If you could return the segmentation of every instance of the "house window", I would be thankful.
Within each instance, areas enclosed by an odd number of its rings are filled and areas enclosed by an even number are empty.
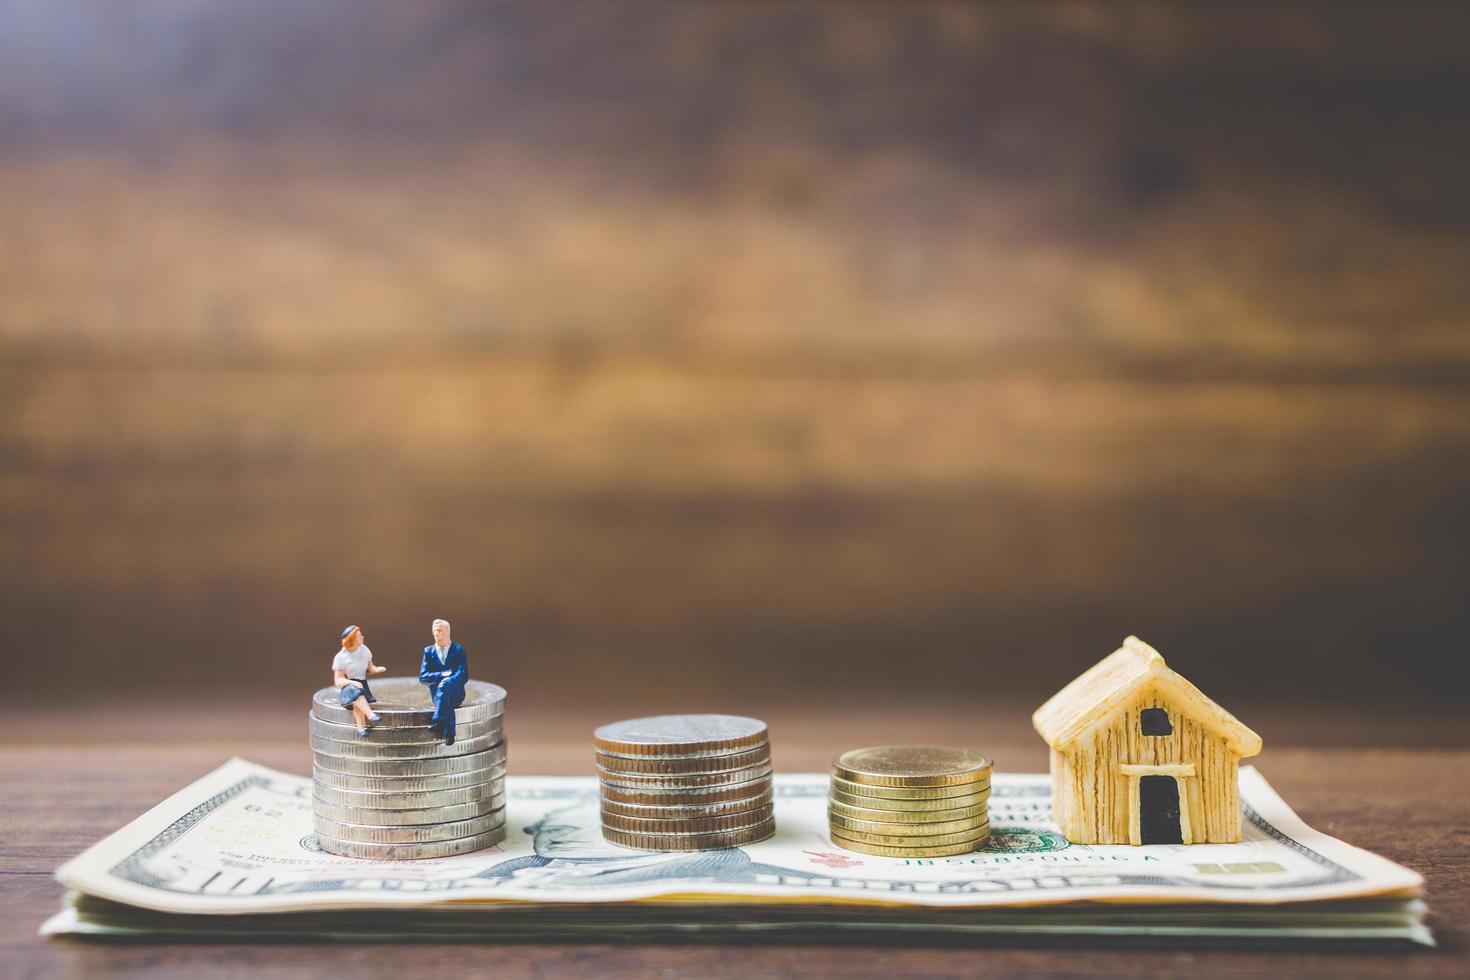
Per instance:
[[[1166,710],[1161,708],[1144,708],[1140,714],[1140,719],[1142,734],[1146,736],[1163,736],[1173,734],[1173,729]]]

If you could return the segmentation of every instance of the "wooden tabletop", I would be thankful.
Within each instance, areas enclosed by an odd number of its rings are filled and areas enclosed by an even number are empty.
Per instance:
[[[191,978],[453,975],[456,971],[501,976],[896,976],[1004,975],[1055,976],[1364,975],[1463,976],[1470,972],[1470,760],[1464,720],[1403,710],[1285,709],[1252,712],[1268,742],[1258,767],[1310,825],[1423,872],[1439,949],[1405,953],[1136,950],[986,946],[900,946],[854,939],[823,945],[705,944],[676,945],[540,944],[268,944],[192,945],[42,940],[36,929],[59,905],[62,890],[51,874],[64,861],[233,755],[298,773],[310,770],[300,712],[270,707],[205,712],[174,709],[87,712],[19,711],[0,722],[0,778],[7,810],[0,826],[0,977],[134,976]],[[837,749],[860,743],[924,737],[985,747],[1002,771],[1040,771],[1045,755],[1016,705],[901,708],[880,718],[777,708],[762,713],[773,729],[775,763],[781,771],[823,771]],[[600,714],[570,709],[508,719],[514,772],[590,774],[590,730]]]

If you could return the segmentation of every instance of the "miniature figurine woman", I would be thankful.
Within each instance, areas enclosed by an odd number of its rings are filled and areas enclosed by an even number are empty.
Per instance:
[[[464,647],[451,641],[451,626],[445,619],[435,619],[430,627],[435,642],[424,648],[419,680],[428,687],[435,706],[430,728],[444,738],[446,746],[455,742],[456,727],[455,710],[463,701],[468,677],[467,659]]]
[[[339,700],[342,707],[350,707],[357,721],[359,737],[368,737],[368,724],[380,721],[380,716],[369,706],[377,700],[372,694],[367,679],[368,675],[383,673],[387,668],[373,664],[371,651],[363,641],[363,634],[357,625],[349,625],[341,634],[342,647],[333,660],[334,686],[339,689]]]

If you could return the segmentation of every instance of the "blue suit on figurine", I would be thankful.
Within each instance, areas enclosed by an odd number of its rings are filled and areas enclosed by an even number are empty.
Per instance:
[[[435,642],[424,648],[419,680],[428,687],[430,696],[435,706],[430,728],[444,738],[446,746],[455,742],[456,726],[455,709],[463,702],[468,675],[467,659],[464,647],[451,641],[451,626],[446,620],[436,619],[431,626]]]

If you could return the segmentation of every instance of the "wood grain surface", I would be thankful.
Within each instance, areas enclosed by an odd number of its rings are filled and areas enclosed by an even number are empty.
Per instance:
[[[1136,631],[1222,704],[1266,671],[1283,698],[1380,695],[1453,701],[1461,638],[1470,634],[1470,495],[1470,139],[1459,94],[1470,89],[1470,8],[1464,4],[803,2],[453,0],[253,3],[8,0],[0,4],[0,621],[15,649],[65,646],[97,694],[260,689],[317,678],[344,624],[364,621],[382,663],[403,664],[443,615],[479,665],[516,689],[554,676],[563,702],[657,688],[710,695],[770,672],[790,694],[1007,689],[1038,701]],[[6,681],[45,697],[53,674],[47,657],[14,656]]]
[[[58,905],[61,889],[50,875],[58,865],[233,754],[296,773],[310,771],[303,720],[278,711],[169,712],[161,708],[142,726],[129,727],[124,713],[88,719],[61,713],[24,713],[0,721],[0,773],[6,808],[0,842],[0,976],[21,978],[122,977],[200,980],[229,977],[416,976],[746,976],[843,977],[1056,976],[1464,976],[1470,967],[1470,842],[1463,817],[1470,807],[1470,761],[1463,721],[1411,715],[1373,718],[1344,710],[1328,720],[1279,709],[1258,720],[1269,741],[1257,764],[1307,823],[1423,872],[1439,949],[1402,954],[921,946],[857,941],[809,946],[749,944],[641,945],[436,944],[431,946],[276,944],[189,945],[42,941],[35,930]],[[1002,771],[1036,771],[1046,764],[1045,746],[1024,727],[1024,713],[1005,703],[979,703],[962,710],[768,713],[777,771],[824,771],[837,751],[858,744],[922,737],[984,747]],[[506,719],[513,742],[512,773],[590,774],[592,727],[607,718],[549,712]],[[1443,747],[1365,748],[1353,742],[1379,723],[1407,733],[1418,723],[1437,728]]]

